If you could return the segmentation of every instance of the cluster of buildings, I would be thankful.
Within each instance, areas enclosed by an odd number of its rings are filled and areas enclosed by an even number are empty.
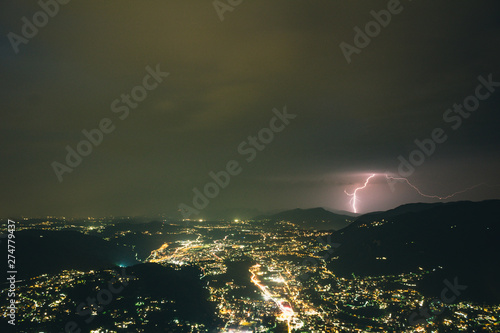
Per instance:
[[[219,322],[216,332],[444,332],[477,331],[496,332],[500,330],[500,305],[482,305],[461,301],[451,304],[441,304],[439,314],[419,319],[419,311],[432,300],[420,294],[415,288],[418,282],[429,272],[422,270],[416,272],[389,276],[361,277],[356,276],[340,277],[328,268],[327,259],[336,259],[331,244],[317,240],[330,233],[302,229],[290,222],[252,221],[235,221],[187,223],[178,225],[178,239],[167,241],[152,252],[145,262],[169,266],[197,266],[202,272],[200,278],[209,293],[209,301],[214,303]],[[89,279],[103,278],[102,274],[113,275],[112,271],[90,272],[64,271],[58,274],[34,277],[19,284],[19,321],[46,322],[57,320],[61,313],[70,314],[77,306],[76,301],[68,299],[66,291]],[[110,315],[115,319],[115,332],[141,331],[141,325],[146,325],[149,315],[166,310],[172,301],[151,297],[137,300],[135,310],[145,323],[139,322],[125,310],[120,311],[115,305]],[[180,332],[210,332],[207,327],[199,323],[179,320]],[[86,227],[79,224],[73,226],[84,232],[99,231],[107,226],[93,220]],[[60,228],[60,223],[52,225],[48,222],[36,222],[45,229]],[[114,241],[124,236],[123,230],[108,238]],[[5,305],[1,304],[0,311],[6,311]]]

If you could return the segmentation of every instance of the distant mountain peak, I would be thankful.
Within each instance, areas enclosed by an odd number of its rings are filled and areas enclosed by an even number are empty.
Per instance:
[[[339,230],[349,225],[349,221],[353,220],[353,217],[346,215],[334,213],[321,207],[317,207],[313,208],[309,208],[305,209],[301,208],[297,208],[280,212],[276,214],[268,215],[263,215],[255,217],[254,220],[261,220],[280,221],[282,220],[291,222],[296,224],[302,228],[324,230]]]

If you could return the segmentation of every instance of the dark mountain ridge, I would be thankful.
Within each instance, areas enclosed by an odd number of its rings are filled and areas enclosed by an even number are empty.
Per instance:
[[[489,200],[480,202],[460,202],[429,204],[415,204],[405,205],[389,211],[366,214],[360,217],[348,227],[332,234],[332,242],[341,244],[329,264],[337,275],[347,276],[353,273],[357,275],[382,275],[423,270],[431,270],[442,267],[432,274],[426,284],[443,288],[442,282],[445,277],[449,280],[457,276],[462,283],[470,286],[463,296],[480,301],[500,301],[500,289],[497,282],[500,271],[497,243],[500,237],[500,200]]]
[[[309,229],[328,230],[339,230],[349,225],[355,218],[345,215],[333,213],[323,208],[317,207],[319,208],[303,209],[299,208],[285,211],[271,215],[263,215],[255,217],[254,220],[285,221],[291,222],[297,225],[301,228]]]

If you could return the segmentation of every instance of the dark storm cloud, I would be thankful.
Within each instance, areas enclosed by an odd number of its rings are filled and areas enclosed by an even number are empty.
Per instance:
[[[164,212],[174,215],[180,202],[190,203],[193,187],[201,187],[209,180],[208,172],[221,170],[230,159],[244,160],[237,152],[238,144],[267,125],[274,109],[285,106],[298,117],[282,132],[211,202],[208,210],[241,207],[264,209],[317,206],[347,209],[344,187],[357,181],[348,175],[397,170],[399,155],[408,155],[415,147],[413,140],[427,138],[435,127],[445,127],[442,117],[445,110],[474,92],[478,76],[492,74],[500,82],[498,4],[494,1],[417,2],[400,1],[404,9],[348,64],[338,45],[342,42],[353,43],[355,25],[361,27],[373,19],[369,11],[387,8],[387,1],[303,1],[243,2],[220,21],[211,1],[70,1],[15,55],[6,36],[1,40],[1,145],[3,197],[1,207],[4,214],[137,214]],[[450,192],[487,180],[498,183],[499,95],[492,95],[457,131],[449,132],[449,139],[412,175],[414,181],[431,191]],[[81,130],[95,128],[103,117],[112,119],[117,128],[59,184],[50,163],[64,161],[66,144],[74,147],[83,138]],[[147,67],[157,65],[170,74],[123,122],[110,109],[111,102],[142,82]],[[2,37],[11,32],[20,33],[23,16],[31,17],[40,7],[33,1],[2,3],[0,13]],[[383,193],[372,205],[366,197],[365,209],[380,209],[419,199],[403,188],[396,195],[377,183]],[[484,189],[459,198],[476,200],[498,196],[498,190]]]

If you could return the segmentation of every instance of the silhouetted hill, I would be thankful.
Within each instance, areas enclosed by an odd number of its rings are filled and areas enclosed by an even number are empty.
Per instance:
[[[360,217],[348,227],[332,234],[332,242],[341,243],[329,263],[336,274],[345,276],[354,273],[358,275],[382,275],[413,271],[417,271],[420,267],[426,270],[431,270],[440,266],[444,268],[430,276],[423,284],[442,291],[444,278],[452,279],[457,276],[461,284],[470,286],[464,293],[464,297],[481,301],[500,301],[500,289],[498,283],[500,268],[497,243],[500,236],[500,199],[480,202],[458,202],[450,203],[405,205],[389,211],[367,214]]]
[[[255,217],[254,220],[287,221],[292,222],[302,228],[308,229],[329,230],[339,230],[349,225],[349,221],[352,221],[354,218],[350,216],[333,213],[322,208],[313,208],[309,209],[296,209],[284,211],[273,215],[263,215]]]
[[[402,205],[390,210],[386,211],[382,211],[372,212],[365,214],[359,216],[356,220],[368,220],[382,216],[382,217],[386,218],[399,215],[406,213],[415,213],[431,209],[432,208],[438,207],[448,204],[439,202],[437,203],[414,203],[406,204]]]
[[[18,274],[19,278],[24,278],[38,275],[46,273],[57,273],[65,269],[75,269],[84,271],[101,269],[115,266],[119,264],[133,264],[137,262],[134,257],[134,254],[129,247],[122,246],[109,242],[98,237],[86,235],[79,232],[69,231],[24,230],[16,232],[15,236],[16,246],[15,255],[17,264],[20,268]],[[3,242],[1,247],[6,246],[7,242]],[[4,271],[8,271],[5,267]]]
[[[355,213],[348,211],[335,209],[333,208],[328,208],[327,206],[326,210],[339,215],[344,215],[349,216],[354,218],[361,215],[359,213]]]

